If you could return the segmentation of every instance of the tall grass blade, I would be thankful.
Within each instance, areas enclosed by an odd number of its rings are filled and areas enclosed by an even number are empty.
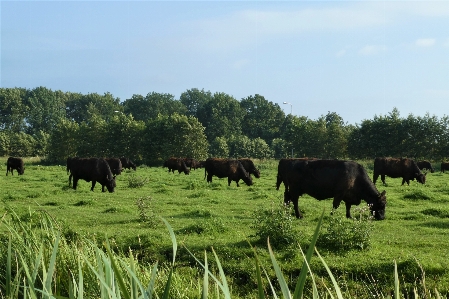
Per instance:
[[[81,262],[79,256],[78,257],[78,271],[79,275],[78,290],[78,294],[77,298],[79,299],[83,299],[84,292],[83,285],[84,283],[83,274]]]
[[[312,279],[313,297],[315,299],[315,298],[319,298],[319,296],[316,284],[313,273],[312,272],[309,264],[306,260],[305,254],[304,253],[301,247],[299,247],[300,250],[306,264],[310,273],[311,279]]]
[[[318,250],[315,249],[316,252],[318,256],[322,262],[329,275],[334,286],[334,288],[338,298],[341,299],[343,299],[343,296],[336,280],[332,273],[327,264],[319,253]]]
[[[37,298],[36,294],[34,292],[34,281],[32,281],[30,273],[27,265],[24,259],[20,253],[19,254],[21,260],[22,266],[24,270],[25,274],[24,281],[24,291],[26,288],[26,283],[28,283],[30,291],[30,298]]]
[[[395,299],[400,299],[399,279],[397,267],[397,264],[395,260],[394,265],[394,285],[395,283],[394,289]]]
[[[287,284],[285,279],[279,266],[276,260],[273,252],[268,237],[268,240],[267,240],[269,252],[273,267],[275,271],[277,279],[279,284],[284,298],[288,299],[292,298]]]
[[[265,270],[264,268],[263,270],[265,275],[270,286],[273,296],[274,299],[278,299],[277,294],[276,296],[276,292],[272,284],[266,271]]]
[[[324,216],[324,208],[317,225],[315,229],[315,231],[310,244],[307,251],[306,255],[305,260],[302,266],[295,289],[294,296],[293,298],[296,299],[302,298],[307,275],[308,268],[307,263],[310,263],[311,258],[313,254],[316,242],[317,241]]]
[[[114,277],[117,279],[120,290],[123,295],[125,299],[131,299],[130,293],[128,291],[126,287],[122,273],[118,267],[113,254],[110,248],[109,242],[107,238],[106,239],[106,248],[108,255],[112,268],[112,269],[108,267],[105,269],[108,270],[110,276],[111,286],[113,285]],[[112,270],[114,271],[109,271]]]
[[[60,233],[58,233],[55,240],[51,257],[47,273],[44,290],[50,294],[48,295],[52,295],[52,284],[53,274],[55,270],[56,261],[56,257],[59,245],[60,237]]]
[[[222,281],[222,286],[223,286],[222,290],[225,297],[226,298],[231,299],[231,295],[227,282],[227,280],[220,262],[218,257],[213,248],[212,247],[212,251],[215,257],[216,262],[218,267],[220,276]]]
[[[161,217],[162,220],[165,224],[169,231],[172,242],[173,251],[173,255],[172,264],[169,274],[164,290],[164,292],[162,298],[166,299],[169,297],[169,293],[171,285],[172,277],[173,273],[173,269],[175,262],[177,251],[177,243],[175,235],[173,230],[169,223],[163,218]]]
[[[256,276],[257,280],[258,292],[258,298],[261,299],[265,298],[265,296],[262,281],[262,277],[260,269],[260,262],[258,257],[256,248],[252,247],[254,252],[255,258]]]
[[[208,266],[207,257],[207,253],[205,250],[204,268],[204,276],[203,281],[202,294],[201,298],[203,299],[207,299],[208,295],[208,283],[209,285],[208,278]]]
[[[148,287],[146,291],[146,294],[145,298],[152,299],[153,293],[154,293],[154,289],[156,278],[158,263],[159,262],[156,262],[152,269],[151,274],[150,281]]]
[[[100,286],[101,294],[100,298],[116,298],[115,293],[108,282],[105,279],[104,273],[100,271],[100,272],[96,270],[88,260],[87,257],[83,256],[83,258],[85,261],[87,265],[95,275],[100,282]],[[99,264],[98,268],[100,269],[104,266]]]
[[[11,289],[11,274],[12,276],[11,267],[11,260],[12,256],[11,251],[11,245],[12,241],[11,238],[11,234],[9,234],[9,238],[7,252],[7,256],[6,275],[6,297],[8,297],[12,298]]]

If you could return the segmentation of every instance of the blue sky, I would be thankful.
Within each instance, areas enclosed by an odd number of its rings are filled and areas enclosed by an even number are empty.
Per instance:
[[[226,93],[240,100],[251,95],[261,94],[269,101],[279,104],[286,112],[315,119],[330,112],[336,112],[348,123],[355,124],[378,115],[387,115],[395,106],[404,118],[410,113],[421,117],[427,113],[441,117],[449,114],[449,1],[1,1],[1,87],[22,87],[31,89],[42,85],[53,90],[103,94],[108,91],[123,101],[135,94],[145,95],[150,92],[171,93],[177,100],[183,91],[194,88]]]

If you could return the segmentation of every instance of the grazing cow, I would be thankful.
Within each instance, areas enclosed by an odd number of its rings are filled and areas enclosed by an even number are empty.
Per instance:
[[[136,166],[130,159],[125,157],[121,157],[120,160],[122,164],[123,169],[134,169],[132,170],[136,171]]]
[[[416,163],[418,167],[420,170],[424,170],[424,169],[431,172],[432,173],[434,173],[434,169],[429,161],[420,161]]]
[[[109,164],[111,171],[113,175],[120,175],[122,171],[122,164],[120,159],[118,158],[105,158],[106,162]]]
[[[304,160],[289,164],[290,170],[287,178],[288,186],[288,190],[285,195],[288,197],[288,201],[292,201],[294,205],[295,214],[297,218],[303,218],[298,207],[298,200],[301,195],[307,194],[319,200],[333,198],[333,208],[337,209],[343,200],[346,206],[346,217],[351,219],[350,209],[352,205],[359,205],[363,198],[370,207],[372,213],[377,221],[385,219],[386,191],[379,193],[375,186],[370,179],[365,169],[359,164],[353,161],[333,160]]]
[[[380,174],[383,183],[385,186],[385,175],[394,178],[402,177],[402,186],[406,181],[409,186],[409,181],[415,179],[420,183],[424,184],[426,179],[426,174],[421,173],[419,168],[414,160],[406,158],[396,158],[376,157],[374,163],[374,169],[373,180],[374,184],[375,184]]]
[[[306,158],[286,158],[280,159],[278,166],[277,180],[276,183],[276,190],[279,190],[281,183],[283,183],[285,188],[285,192],[288,192],[287,176],[289,169],[291,169],[290,164],[293,164],[299,161],[316,160],[318,159],[314,158],[310,158],[304,157]]]
[[[245,169],[250,175],[253,174],[256,178],[260,178],[260,172],[255,166],[252,160],[247,158],[242,158],[244,159],[238,159],[238,161],[242,164]]]
[[[216,176],[220,178],[228,177],[228,185],[230,187],[231,181],[235,181],[239,188],[239,180],[242,179],[249,187],[253,184],[251,176],[248,173],[243,166],[238,160],[228,159],[208,158],[205,162],[204,169],[205,167],[205,179],[207,177],[207,183],[212,182],[212,176]]]
[[[441,166],[440,171],[444,173],[446,171],[444,170],[449,170],[449,162],[441,162]]]
[[[7,166],[6,177],[8,174],[8,172],[11,172],[11,175],[13,175],[13,170],[16,169],[18,173],[18,175],[23,175],[25,170],[24,165],[22,158],[13,157],[9,157],[7,161]]]
[[[177,170],[179,175],[182,172],[184,172],[186,176],[187,175],[191,172],[190,171],[187,167],[183,159],[181,158],[172,157],[170,158],[164,162],[163,167],[167,167],[168,168],[168,172],[172,171],[174,173],[175,170]]]
[[[97,181],[102,185],[102,192],[105,192],[104,187],[106,186],[109,192],[114,192],[114,188],[116,187],[115,178],[112,174],[111,170],[108,163],[104,159],[100,158],[73,158],[70,169],[71,175],[73,175],[73,189],[76,190],[79,178],[88,182],[92,181],[91,191],[93,191]]]
[[[201,167],[200,162],[195,159],[191,158],[185,158],[183,159],[187,167],[189,167],[189,171],[190,170],[193,168],[195,171],[196,169]]]

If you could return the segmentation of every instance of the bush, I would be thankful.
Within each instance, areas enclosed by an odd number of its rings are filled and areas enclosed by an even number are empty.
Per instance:
[[[256,230],[256,234],[260,239],[261,242],[266,242],[267,238],[269,238],[270,242],[273,246],[281,248],[298,243],[298,237],[293,228],[292,206],[284,206],[283,202],[280,202],[275,205],[269,210],[259,209],[254,212],[254,220],[252,228]]]
[[[139,214],[139,220],[142,222],[146,223],[151,227],[156,227],[159,222],[154,213],[150,205],[151,205],[152,198],[149,196],[145,197],[142,197],[137,199],[136,204]]]
[[[137,176],[135,174],[131,174],[128,178],[128,187],[131,188],[139,188],[143,187],[146,183],[148,183],[149,180],[150,179]]]
[[[370,212],[369,207],[365,206],[366,207],[356,207],[353,212],[357,216],[352,219],[346,218],[342,213],[335,209],[331,216],[328,224],[326,233],[321,237],[322,245],[327,248],[333,250],[365,249],[369,247],[371,241],[370,237],[373,230],[373,217]]]

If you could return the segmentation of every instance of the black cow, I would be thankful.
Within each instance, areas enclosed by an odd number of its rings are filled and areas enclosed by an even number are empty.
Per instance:
[[[184,174],[186,175],[190,174],[190,170],[187,167],[183,159],[181,158],[172,157],[170,158],[164,162],[163,167],[167,167],[168,168],[168,172],[170,172],[170,171],[174,173],[175,170],[177,170],[179,175],[182,172],[186,173]]]
[[[255,166],[252,160],[248,158],[237,159],[242,164],[245,169],[250,175],[253,174],[256,178],[260,178],[260,172]]]
[[[346,217],[351,218],[350,209],[352,205],[359,205],[363,198],[370,207],[372,213],[377,221],[385,219],[386,191],[379,193],[375,186],[370,179],[365,169],[359,164],[353,161],[333,160],[304,160],[289,164],[291,168],[288,174],[287,180],[288,184],[288,190],[286,194],[288,201],[292,201],[294,205],[295,214],[298,219],[302,217],[298,207],[298,200],[301,195],[307,194],[319,200],[333,198],[333,208],[337,209],[343,200],[346,206]]]
[[[375,184],[380,174],[383,184],[385,185],[385,175],[394,178],[402,177],[402,186],[406,181],[409,186],[409,181],[415,179],[420,183],[424,184],[426,179],[426,174],[421,173],[419,168],[414,160],[406,158],[398,158],[376,157],[374,163],[374,169],[373,180],[374,184]]]
[[[122,164],[120,159],[118,158],[105,158],[105,159],[109,165],[112,173],[114,175],[120,175],[122,171]]]
[[[189,171],[190,170],[193,168],[195,171],[198,167],[199,169],[201,166],[200,162],[193,158],[185,158],[183,159],[187,167],[189,167]]]
[[[74,158],[71,162],[70,172],[73,177],[73,189],[76,190],[79,178],[88,182],[92,181],[91,191],[93,191],[97,181],[102,185],[102,192],[105,192],[104,187],[106,186],[109,192],[114,192],[114,188],[116,187],[115,178],[112,174],[111,170],[108,163],[102,158]]]
[[[304,157],[306,158],[284,158],[280,159],[278,165],[278,169],[276,185],[276,190],[279,190],[281,183],[283,183],[285,188],[285,192],[289,191],[288,190],[287,178],[288,172],[291,168],[291,164],[293,164],[299,161],[317,160],[315,159],[317,158],[310,158]]]
[[[13,175],[13,170],[16,169],[18,173],[18,175],[23,175],[25,170],[24,165],[22,158],[13,157],[9,157],[6,164],[7,164],[7,168],[6,175],[7,176],[9,171],[10,173],[11,171],[11,175]]]
[[[132,162],[129,158],[123,157],[121,157],[120,160],[122,164],[122,167],[125,169],[134,169],[132,170],[136,171],[136,164]]]
[[[449,162],[441,162],[441,166],[440,171],[444,173],[446,171],[444,170],[449,170]]]
[[[207,175],[207,183],[212,182],[212,176],[216,176],[220,178],[228,177],[228,185],[230,187],[231,181],[235,181],[239,188],[239,180],[242,179],[249,187],[253,184],[251,176],[248,173],[243,166],[238,160],[228,159],[208,158],[205,162],[204,169],[205,167],[205,179]]]
[[[416,163],[419,169],[422,170],[426,170],[432,172],[430,173],[434,173],[434,169],[429,161],[420,161]]]

